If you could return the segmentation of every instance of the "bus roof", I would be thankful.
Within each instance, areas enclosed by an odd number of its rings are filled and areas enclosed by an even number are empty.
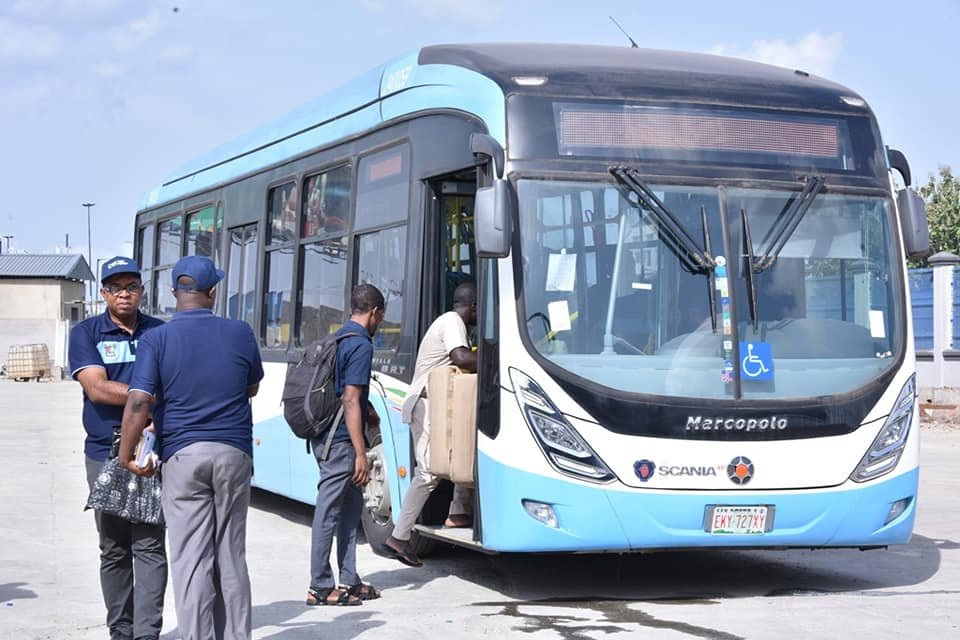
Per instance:
[[[429,46],[382,65],[269,124],[220,147],[183,166],[145,197],[141,209],[151,208],[211,188],[363,132],[395,118],[426,109],[453,109],[471,113],[483,120],[492,136],[505,143],[504,96],[511,93],[554,95],[594,95],[615,99],[619,98],[718,103],[864,113],[866,106],[852,107],[840,98],[859,96],[842,86],[802,72],[758,63],[712,55],[621,47],[578,45],[493,43],[489,44]],[[547,80],[540,86],[519,86],[514,78],[540,76]]]
[[[472,70],[494,80],[505,93],[519,89],[513,78],[525,76],[544,76],[548,81],[538,87],[525,87],[522,92],[549,95],[592,95],[605,97],[646,98],[786,107],[798,109],[830,109],[836,111],[854,111],[840,97],[860,97],[846,87],[802,71],[739,59],[707,54],[624,47],[517,43],[492,43],[471,45],[436,45],[423,48],[418,59],[420,65],[440,64],[457,66]]]

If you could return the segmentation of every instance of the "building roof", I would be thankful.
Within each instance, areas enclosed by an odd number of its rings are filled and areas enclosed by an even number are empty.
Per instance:
[[[77,280],[95,280],[94,275],[82,254],[0,254],[0,278],[47,278]]]

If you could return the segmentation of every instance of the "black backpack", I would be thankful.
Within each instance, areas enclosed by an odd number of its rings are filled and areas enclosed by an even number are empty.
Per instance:
[[[336,393],[335,374],[338,347],[341,340],[352,336],[365,337],[358,333],[346,333],[342,335],[329,334],[320,338],[309,345],[298,363],[288,365],[282,396],[285,418],[293,433],[300,438],[309,440],[318,438],[328,431],[332,434],[343,412],[343,407]]]

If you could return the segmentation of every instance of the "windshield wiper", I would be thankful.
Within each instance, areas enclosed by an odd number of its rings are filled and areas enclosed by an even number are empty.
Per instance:
[[[752,272],[761,272],[773,266],[786,243],[792,235],[816,197],[826,186],[824,178],[820,176],[809,176],[802,178],[805,182],[804,188],[798,196],[790,202],[768,231],[763,241],[767,248],[761,256],[751,263],[753,267]]]
[[[714,269],[710,269],[708,275],[707,283],[708,293],[708,301],[710,312],[712,331],[715,335],[717,333],[716,298],[716,274]],[[705,251],[708,256],[712,255],[711,241],[708,229],[708,221],[705,206],[701,204],[701,218],[704,240]]]
[[[744,208],[741,208],[742,233],[746,283],[749,300],[749,307],[755,335],[759,328],[755,278],[756,274],[755,261],[747,214]]]
[[[685,270],[690,272],[707,274],[712,273],[715,262],[709,252],[700,248],[676,217],[641,179],[638,171],[632,167],[610,167],[609,171],[617,180],[638,198],[643,207],[652,213],[658,227],[665,232],[670,241],[667,243],[676,254]]]

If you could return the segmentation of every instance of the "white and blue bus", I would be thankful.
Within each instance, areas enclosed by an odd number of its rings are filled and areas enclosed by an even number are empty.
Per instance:
[[[874,115],[863,98],[843,86],[797,71],[714,56],[595,46],[491,44],[430,46],[388,63],[280,120],[185,166],[148,194],[136,219],[136,252],[149,287],[144,308],[163,317],[173,312],[169,270],[180,255],[209,254],[228,272],[219,292],[217,313],[249,322],[260,339],[267,374],[254,401],[255,486],[305,502],[315,501],[317,470],[314,458],[284,423],[280,398],[286,368],[310,341],[338,329],[348,316],[349,290],[369,281],[387,296],[386,318],[376,338],[371,398],[383,421],[379,433],[370,433],[373,479],[365,490],[364,532],[376,549],[391,530],[414,468],[411,437],[398,411],[412,377],[418,342],[433,319],[450,308],[453,287],[468,278],[479,288],[479,364],[474,439],[475,519],[473,529],[441,529],[450,486],[439,488],[423,512],[416,532],[421,551],[437,538],[492,552],[614,552],[676,548],[880,547],[909,541],[916,513],[919,435],[905,258],[928,250],[923,202],[911,189],[896,189],[893,171],[909,186],[909,166],[901,153],[883,145]]]

